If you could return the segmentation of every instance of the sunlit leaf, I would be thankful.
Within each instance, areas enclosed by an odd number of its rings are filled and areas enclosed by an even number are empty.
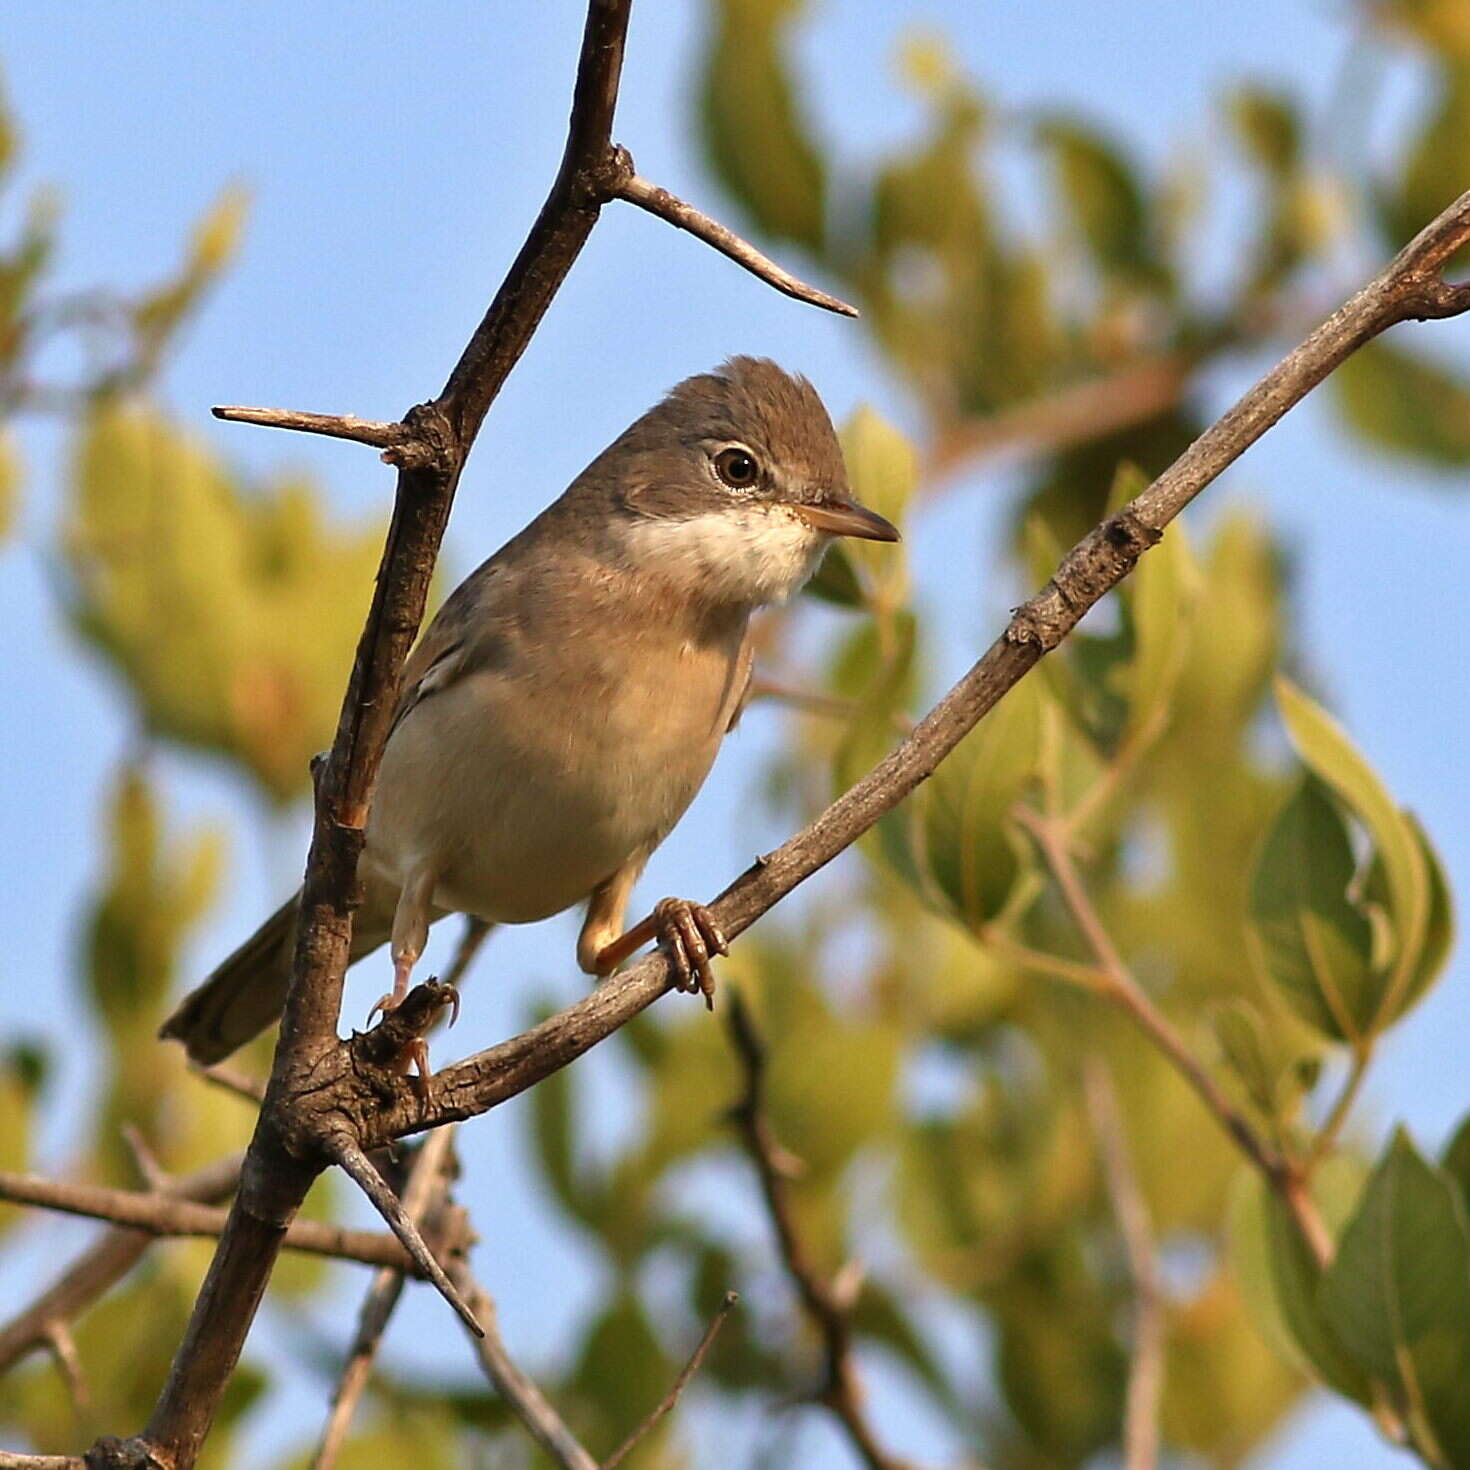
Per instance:
[[[703,60],[700,88],[701,119],[706,150],[722,183],[769,236],[792,240],[815,251],[821,248],[825,234],[825,165],[803,119],[801,104],[784,63],[785,29],[801,8],[801,0],[717,0],[709,50]]]
[[[1470,1463],[1470,1400],[1464,1389],[1470,1378],[1470,1239],[1463,1200],[1453,1180],[1424,1161],[1404,1132],[1398,1130],[1375,1170],[1318,1291],[1321,1310],[1337,1337],[1370,1374],[1392,1385],[1407,1408],[1410,1430],[1434,1463],[1449,1467]]]
[[[1367,913],[1348,896],[1357,869],[1348,831],[1338,807],[1318,780],[1306,778],[1277,817],[1259,856],[1251,883],[1249,925],[1252,953],[1263,976],[1296,1014],[1328,1038],[1359,1044],[1371,1035],[1384,997],[1380,977],[1373,964],[1373,928]]]
[[[1288,1209],[1257,1170],[1241,1169],[1232,1191],[1229,1219],[1230,1265],[1261,1332],[1280,1355],[1352,1399],[1366,1404],[1373,1398],[1368,1375],[1323,1311],[1318,1297],[1322,1270]],[[1338,1235],[1363,1191],[1363,1170],[1357,1161],[1343,1154],[1325,1160],[1315,1173],[1310,1194],[1330,1233]]]
[[[1425,460],[1443,468],[1461,468],[1470,463],[1470,382],[1454,371],[1419,354],[1379,341],[1368,343],[1346,360],[1331,379],[1341,412],[1349,427],[1376,448]],[[1459,489],[1461,477],[1443,480],[1446,485]]]

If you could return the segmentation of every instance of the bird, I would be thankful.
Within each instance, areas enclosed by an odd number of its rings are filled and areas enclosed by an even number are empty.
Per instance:
[[[787,600],[810,578],[835,537],[899,541],[892,523],[854,501],[837,433],[815,387],[766,358],[738,356],[680,383],[598,455],[565,491],[450,594],[406,662],[366,827],[349,962],[389,944],[394,981],[373,1012],[401,1004],[433,921],[455,912],[490,925],[529,923],[587,903],[575,954],[582,970],[603,977],[652,937],[670,954],[677,987],[713,999],[711,956],[729,948],[708,910],[684,899],[664,899],[644,924],[624,935],[626,908],[645,865],[693,800],[748,698],[752,668],[751,617],[758,609]],[[289,899],[185,998],[160,1029],[203,1065],[221,1060],[280,1017],[290,977],[299,892]]]

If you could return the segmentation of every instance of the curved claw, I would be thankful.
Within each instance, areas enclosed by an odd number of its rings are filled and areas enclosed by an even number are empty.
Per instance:
[[[701,905],[677,898],[666,898],[654,907],[653,917],[659,942],[668,953],[676,971],[675,988],[690,994],[703,994],[707,1007],[712,1010],[716,981],[710,961],[711,954],[724,955],[729,953],[728,941],[708,910]]]

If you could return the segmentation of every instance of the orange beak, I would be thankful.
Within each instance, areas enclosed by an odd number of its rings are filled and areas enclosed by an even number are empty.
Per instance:
[[[802,503],[792,505],[792,509],[798,517],[813,527],[829,534],[885,542],[898,542],[901,538],[898,529],[885,518],[847,498],[832,498],[824,503]]]

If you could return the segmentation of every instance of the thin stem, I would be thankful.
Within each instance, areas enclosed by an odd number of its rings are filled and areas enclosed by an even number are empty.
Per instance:
[[[1086,964],[1032,948],[987,925],[981,932],[981,940],[986,949],[998,958],[1022,968],[1057,979],[1093,994],[1105,993],[1111,982],[1110,974],[1101,967]]]
[[[765,1047],[738,993],[728,1004],[731,1039],[742,1070],[743,1090],[733,1114],[746,1150],[754,1165],[782,1263],[806,1314],[820,1334],[824,1349],[824,1380],[816,1397],[833,1412],[866,1470],[909,1470],[908,1462],[890,1455],[880,1444],[866,1414],[865,1397],[855,1359],[851,1314],[862,1281],[859,1274],[845,1270],[829,1280],[814,1266],[799,1230],[789,1192],[791,1155],[777,1142],[765,1111],[764,1093]]]
[[[1373,1057],[1373,1045],[1371,1039],[1354,1047],[1350,1067],[1343,1086],[1320,1130],[1313,1139],[1302,1167],[1308,1177],[1334,1146],[1359,1095]]]
[[[730,1290],[725,1295],[720,1306],[688,1361],[664,1397],[626,1439],[603,1463],[601,1470],[614,1470],[673,1408],[686,1387],[698,1371],[730,1313],[739,1302],[738,1294]]]
[[[493,1299],[460,1262],[453,1268],[456,1281],[484,1330],[472,1343],[484,1373],[536,1443],[543,1449],[562,1470],[599,1470],[595,1459],[579,1442],[547,1398],[512,1359],[499,1333],[497,1313]]]
[[[401,423],[386,423],[361,419],[350,415],[334,415],[260,407],[222,405],[212,408],[213,416],[222,420],[296,431],[354,441],[385,450],[396,448],[410,439],[413,431]]]
[[[797,300],[852,318],[861,315],[856,308],[837,297],[803,282],[780,266],[743,238],[666,190],[631,172],[614,190],[616,196],[658,216],[678,228],[688,231],[779,291]]]
[[[367,1385],[386,1326],[402,1294],[406,1276],[400,1271],[384,1268],[377,1271],[361,1305],[353,1341],[333,1395],[330,1412],[313,1463],[313,1470],[332,1470],[349,1433],[356,1408]],[[447,1127],[430,1135],[415,1153],[402,1199],[404,1212],[417,1223],[422,1223],[438,1199],[447,1198],[447,1175],[453,1154],[454,1127]]]
[[[1109,979],[1103,995],[1129,1014],[1187,1082],[1212,1115],[1283,1199],[1321,1264],[1331,1260],[1333,1245],[1316,1207],[1292,1166],[1255,1130],[1242,1112],[1229,1100],[1165,1015],[1156,1007],[1123,960],[1093,904],[1073,862],[1064,823],[1019,806],[1014,812],[1015,820],[1033,836],[1078,930]]]
[[[1083,1076],[1089,1119],[1096,1141],[1104,1180],[1128,1260],[1133,1289],[1133,1339],[1125,1402],[1124,1447],[1126,1470],[1154,1470],[1158,1460],[1160,1404],[1163,1384],[1165,1341],[1164,1297],[1149,1215],[1132,1162],[1111,1076],[1103,1059],[1094,1053],[1084,1061]]]

